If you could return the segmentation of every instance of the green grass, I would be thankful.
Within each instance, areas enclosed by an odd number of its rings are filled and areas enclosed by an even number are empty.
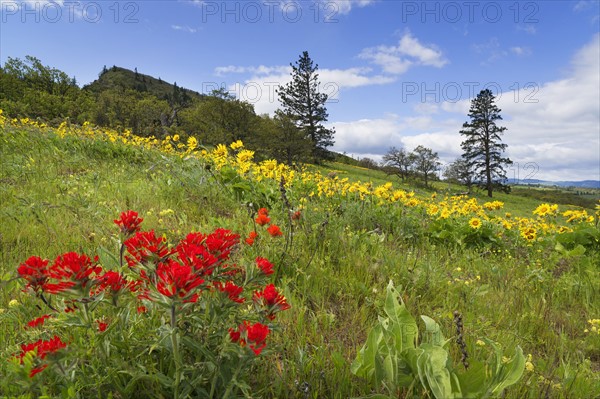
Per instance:
[[[549,245],[488,247],[467,247],[429,238],[423,220],[393,206],[379,207],[368,202],[315,200],[307,204],[291,245],[284,253],[284,241],[269,241],[257,246],[256,251],[283,267],[281,285],[293,309],[281,314],[282,329],[270,341],[278,352],[263,359],[249,376],[255,397],[276,398],[344,398],[369,395],[373,388],[350,373],[350,364],[381,311],[387,282],[393,279],[413,316],[427,315],[438,321],[447,337],[453,337],[452,311],[463,313],[467,349],[472,356],[483,355],[475,342],[485,336],[511,349],[518,345],[533,356],[534,372],[526,372],[522,380],[506,392],[505,398],[573,398],[600,397],[600,336],[584,332],[588,319],[600,318],[598,252],[590,249],[582,256],[565,256]],[[200,161],[179,159],[120,145],[72,138],[63,139],[36,131],[7,129],[0,133],[0,274],[2,278],[0,294],[0,354],[6,358],[16,351],[23,339],[18,332],[27,321],[10,317],[9,300],[18,299],[20,311],[33,318],[39,312],[15,279],[17,265],[33,254],[52,259],[66,251],[83,251],[93,255],[99,247],[118,248],[113,221],[122,210],[135,209],[145,218],[144,227],[177,239],[189,231],[208,231],[221,226],[245,235],[253,228],[245,202],[271,207],[271,218],[284,228],[285,221],[275,185],[268,201],[258,196],[236,197],[234,191],[207,171]],[[335,170],[339,177],[382,184],[390,179],[383,173],[336,163],[322,168],[323,175]],[[493,198],[505,202],[505,211],[528,217],[539,202],[534,199],[515,195],[499,194]],[[456,366],[461,355],[453,342],[449,344]],[[449,186],[438,182],[433,185],[443,193]],[[431,192],[415,186],[414,191],[430,196]],[[160,216],[160,211],[173,209],[175,214]],[[475,193],[480,202],[488,199],[481,193]],[[393,186],[408,189],[412,187],[395,182]],[[290,190],[290,201],[298,200]],[[450,186],[451,193],[461,189]]]

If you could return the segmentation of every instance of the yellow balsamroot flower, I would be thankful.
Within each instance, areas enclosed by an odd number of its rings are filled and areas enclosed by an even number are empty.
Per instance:
[[[561,215],[567,218],[567,223],[570,223],[576,220],[588,219],[587,218],[588,216],[586,211],[584,210],[568,210],[564,212]]]
[[[554,204],[552,205],[545,203],[544,203],[540,205],[533,211],[533,214],[543,217],[549,215],[555,215],[558,211],[558,205]]]
[[[242,141],[240,140],[238,140],[230,144],[230,148],[233,150],[236,150],[244,147],[244,145]]]
[[[495,200],[497,201],[488,202],[484,203],[483,206],[485,209],[490,210],[498,210],[503,208],[504,204],[503,202],[499,201]]]
[[[473,229],[477,230],[477,229],[481,228],[482,224],[482,223],[481,219],[477,218],[472,218],[469,222],[469,226]]]
[[[194,151],[197,147],[198,143],[196,138],[194,136],[190,136],[187,141],[187,151],[190,152]]]
[[[537,236],[537,234],[536,230],[532,227],[528,227],[521,230],[521,234],[520,235],[528,241],[530,242],[535,240]]]
[[[503,228],[507,230],[511,230],[513,226],[513,224],[505,220],[503,220],[502,222]]]
[[[430,216],[434,216],[438,214],[439,210],[439,206],[438,206],[435,204],[430,204],[427,208],[427,214]]]
[[[446,208],[442,210],[439,217],[441,219],[447,219],[451,214],[451,212]]]

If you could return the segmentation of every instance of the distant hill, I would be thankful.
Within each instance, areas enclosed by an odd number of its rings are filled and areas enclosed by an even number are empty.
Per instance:
[[[91,83],[83,87],[83,89],[98,93],[108,90],[118,88],[135,90],[141,92],[145,92],[153,95],[160,99],[167,99],[174,91],[175,85],[164,81],[159,78],[157,78],[124,68],[113,66],[102,71],[98,79]],[[192,99],[202,99],[204,95],[189,89],[178,87],[181,91],[186,93]]]
[[[589,188],[600,189],[600,181],[596,180],[570,181],[549,181],[534,179],[526,179],[522,180],[516,179],[508,179],[508,184],[515,185],[534,185],[547,186],[570,187]]]

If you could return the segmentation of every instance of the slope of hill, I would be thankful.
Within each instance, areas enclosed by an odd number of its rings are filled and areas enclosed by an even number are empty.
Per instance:
[[[37,126],[10,126],[8,122],[0,128],[0,277],[0,359],[0,376],[0,394],[59,397],[70,389],[84,397],[173,397],[175,370],[182,370],[181,386],[197,397],[209,397],[210,381],[240,381],[247,396],[270,398],[344,398],[383,394],[378,397],[425,397],[431,393],[416,373],[400,367],[394,372],[399,385],[393,396],[386,387],[352,374],[352,363],[384,309],[393,316],[384,291],[392,279],[410,315],[429,315],[440,324],[434,332],[429,318],[400,333],[422,331],[422,339],[449,337],[439,349],[445,357],[436,367],[465,375],[460,353],[468,352],[477,385],[490,381],[490,376],[516,364],[517,353],[523,350],[512,384],[502,395],[505,399],[585,397],[600,390],[599,324],[600,306],[597,300],[599,254],[597,214],[578,212],[565,216],[540,206],[530,198],[505,195],[506,207],[492,203],[488,208],[474,198],[456,198],[388,189],[381,172],[334,163],[336,177],[321,180],[309,173],[288,173],[285,186],[279,175],[284,168],[272,162],[252,163],[242,148],[220,147],[206,154],[194,151],[194,139],[184,144],[181,157],[176,142],[141,139],[98,128],[67,126],[55,130]],[[235,342],[231,333],[243,320],[228,316],[234,301],[221,308],[203,308],[205,298],[223,294],[210,285],[194,303],[144,301],[144,311],[124,307],[140,298],[125,290],[112,302],[108,294],[69,297],[69,313],[47,308],[37,295],[23,290],[25,283],[15,269],[31,255],[52,259],[71,250],[98,256],[104,270],[132,272],[118,261],[123,236],[113,222],[120,211],[135,209],[144,219],[142,229],[175,244],[190,232],[206,233],[222,226],[242,236],[234,251],[237,266],[254,265],[258,256],[270,259],[277,271],[271,275],[279,290],[272,299],[292,305],[270,321],[264,351],[259,355]],[[15,356],[25,342],[55,335],[68,339],[68,348],[51,356],[53,364],[41,368],[33,352],[20,363]],[[269,208],[269,223],[280,226],[283,235],[272,234],[255,220],[257,207]],[[243,286],[244,311],[260,305],[260,295]],[[39,318],[42,312],[51,314],[51,320],[41,328],[24,330],[28,320]],[[225,364],[250,358],[234,374],[218,374]],[[456,344],[454,311],[461,315],[462,346]],[[221,317],[224,327],[215,330],[197,322]],[[50,293],[46,298],[51,305],[67,305]],[[505,214],[521,207],[523,219]],[[252,231],[259,236],[251,245],[245,239]],[[382,361],[387,353],[381,350],[371,356]],[[181,345],[182,357],[175,359],[176,346]],[[212,345],[220,345],[221,353],[210,352]],[[238,386],[226,391],[241,396]],[[348,188],[342,178],[357,182]],[[230,397],[217,390],[213,397]],[[186,316],[178,324],[174,314]],[[64,368],[74,371],[65,379]],[[40,372],[32,380],[27,372]]]

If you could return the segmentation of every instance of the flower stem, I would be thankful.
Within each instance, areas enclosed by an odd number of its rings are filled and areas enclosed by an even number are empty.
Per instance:
[[[171,308],[171,325],[172,329],[171,334],[171,341],[173,350],[173,354],[175,366],[174,396],[174,399],[179,399],[179,385],[181,378],[181,361],[180,357],[177,337],[176,320],[176,307],[175,303],[172,303]]]
[[[234,386],[234,382],[242,367],[242,363],[243,363],[240,358],[240,360],[236,370],[231,378],[226,391],[225,392],[222,397],[225,399],[229,397]]]

